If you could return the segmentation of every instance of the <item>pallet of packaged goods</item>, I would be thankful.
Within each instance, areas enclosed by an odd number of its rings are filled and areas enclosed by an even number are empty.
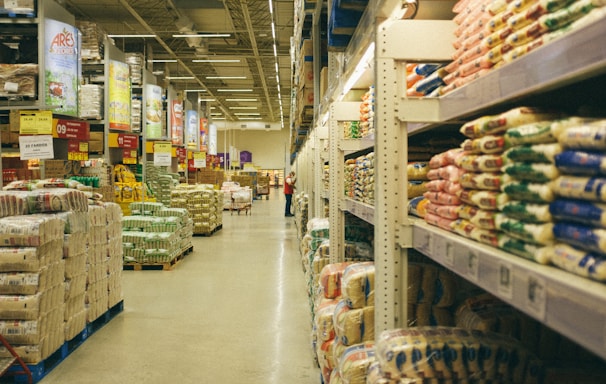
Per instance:
[[[132,203],[130,209],[133,215],[122,217],[122,224],[123,232],[122,243],[124,259],[123,270],[172,270],[187,255],[193,251],[192,238],[194,226],[187,209],[175,207],[168,208],[160,203]]]

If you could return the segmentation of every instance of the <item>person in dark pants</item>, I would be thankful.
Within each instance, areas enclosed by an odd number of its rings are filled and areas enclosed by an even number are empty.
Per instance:
[[[291,171],[287,176],[284,181],[284,192],[286,200],[285,211],[285,217],[295,216],[291,213],[292,197],[295,187],[296,179],[294,171]]]

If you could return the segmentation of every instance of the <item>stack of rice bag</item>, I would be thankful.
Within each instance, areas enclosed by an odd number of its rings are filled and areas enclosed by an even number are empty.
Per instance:
[[[491,69],[510,62],[527,53],[574,30],[606,16],[606,11],[602,8],[606,3],[602,0],[520,0],[516,1],[500,0],[460,0],[452,9],[457,14],[453,20],[458,26],[455,31],[456,38],[454,45],[456,50],[451,63],[444,69],[449,73],[444,78],[445,86],[440,90],[440,94],[445,94],[483,75]]]
[[[490,332],[448,327],[411,327],[413,328],[388,330],[381,333],[376,341],[375,355],[376,361],[370,369],[373,375],[373,383],[387,383],[410,382],[418,383],[441,382],[488,382],[511,383],[540,383],[542,378],[542,364],[535,356],[514,339]]]
[[[556,222],[553,231],[556,241],[551,259],[552,263],[576,274],[600,281],[606,281],[606,195],[604,187],[606,183],[606,143],[604,139],[606,132],[606,120],[590,120],[574,119],[577,123],[559,134],[558,141],[562,151],[555,155],[555,164],[561,175],[553,184],[554,192],[557,198],[549,205],[549,211]]]
[[[523,141],[514,139],[519,132],[525,130],[522,126],[560,117],[560,113],[525,107],[518,107],[497,115],[484,116],[463,125],[459,131],[470,139],[463,143],[462,148],[481,155],[470,155],[469,159],[473,160],[472,167],[476,167],[484,172],[463,175],[461,182],[464,187],[475,189],[463,192],[461,199],[477,209],[461,210],[460,215],[465,215],[472,225],[481,229],[480,236],[471,237],[476,240],[505,250],[526,258],[539,258],[538,252],[541,247],[551,244],[550,227],[531,215],[520,214],[528,204],[538,204],[547,203],[551,196],[549,182],[555,175],[549,164],[549,157],[542,152],[535,154],[524,146],[519,146]],[[463,229],[455,232],[465,235],[469,232]],[[496,234],[495,229],[503,233]]]
[[[424,207],[425,211],[424,219],[428,223],[439,227],[446,230],[451,231],[451,225],[458,217],[458,209],[462,202],[458,195],[462,189],[460,179],[464,172],[460,167],[455,164],[456,159],[464,153],[458,149],[455,149],[433,156],[429,163],[430,170],[427,173],[427,177],[430,181],[424,186],[429,190],[422,195],[429,201]]]
[[[365,383],[367,362],[360,360],[361,354],[354,355],[347,352],[351,348],[358,350],[372,349],[372,342],[374,338],[374,266],[373,262],[355,263],[346,262],[326,265],[321,272],[317,311],[314,318],[314,327],[316,346],[316,355],[321,368],[324,382],[333,382],[340,379],[345,383]]]
[[[408,264],[408,286],[407,293],[408,297],[407,301],[408,305],[408,326],[450,326],[454,325],[454,321],[451,307],[453,306],[457,293],[458,281],[453,274],[441,267],[432,264],[412,262]]]
[[[359,137],[363,138],[368,137],[374,135],[375,131],[374,126],[374,115],[375,95],[375,91],[374,86],[370,86],[369,90],[363,95],[362,100],[360,107]]]

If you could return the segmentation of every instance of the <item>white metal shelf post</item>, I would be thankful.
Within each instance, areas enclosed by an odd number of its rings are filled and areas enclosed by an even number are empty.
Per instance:
[[[374,233],[375,265],[375,335],[379,335],[382,331],[405,325],[407,318],[404,287],[407,283],[407,253],[397,245],[397,229],[406,217],[407,191],[405,187],[406,177],[401,176],[407,162],[407,135],[400,128],[395,111],[397,103],[397,68],[394,60],[383,56],[386,43],[390,37],[382,27],[377,33],[377,40],[375,52],[375,77],[376,81],[375,116],[375,220]]]
[[[330,166],[329,187],[329,227],[330,249],[330,262],[333,263],[339,262],[344,260],[344,237],[345,217],[339,206],[343,196],[344,186],[344,173],[343,169],[344,165],[343,158],[339,145],[342,135],[337,119],[337,103],[331,103],[329,111],[329,162]]]

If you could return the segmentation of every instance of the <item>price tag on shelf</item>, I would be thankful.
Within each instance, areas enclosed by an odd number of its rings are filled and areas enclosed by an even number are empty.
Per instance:
[[[464,267],[466,274],[471,280],[475,282],[479,279],[479,273],[480,259],[479,255],[475,252],[469,251],[466,258],[466,263]]]
[[[537,319],[544,321],[546,313],[547,291],[546,281],[544,279],[534,276],[529,276],[528,279],[527,292],[525,300],[525,306],[528,311],[535,315]]]
[[[445,246],[444,255],[444,264],[447,266],[452,267],[454,264],[454,258],[455,248],[454,244],[450,243],[451,242],[446,242]]]
[[[497,289],[498,293],[511,300],[513,297],[513,268],[511,264],[504,262],[499,262],[499,276],[498,285]]]

